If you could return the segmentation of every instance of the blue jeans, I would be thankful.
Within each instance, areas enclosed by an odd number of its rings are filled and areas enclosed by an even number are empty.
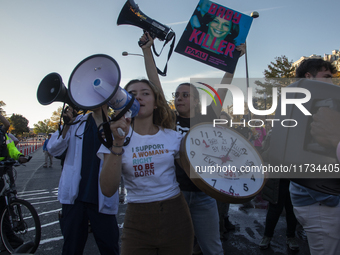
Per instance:
[[[202,192],[198,192],[182,191],[186,200],[188,204],[192,219],[194,227],[195,235],[199,244],[204,255],[224,255],[222,245],[220,238],[219,225],[219,217],[216,200]]]

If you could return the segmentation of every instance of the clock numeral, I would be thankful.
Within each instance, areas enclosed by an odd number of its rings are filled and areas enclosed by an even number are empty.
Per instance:
[[[222,133],[221,131],[217,131],[217,133],[215,130],[213,131],[215,136],[222,138],[223,138]]]
[[[251,180],[253,180],[255,183],[255,179],[254,175],[252,175]]]
[[[213,187],[215,187],[216,182],[217,180],[216,179],[212,179],[212,181],[214,181]]]
[[[195,152],[193,151],[191,151],[190,154],[192,157],[193,159],[195,155]]]
[[[200,141],[199,139],[195,139],[195,141],[192,137],[191,140],[192,144],[195,144],[199,146],[201,142]]]
[[[244,183],[243,187],[244,191],[248,192],[247,191],[250,189],[248,188],[246,183]]]
[[[232,186],[230,186],[229,191],[229,193],[234,194],[234,188],[233,190]]]
[[[246,148],[242,148],[240,151],[241,153],[241,155],[248,155]]]
[[[207,139],[208,137],[209,139],[208,134],[207,132],[202,133],[204,132],[202,131],[200,131],[202,137],[204,137],[204,133]]]

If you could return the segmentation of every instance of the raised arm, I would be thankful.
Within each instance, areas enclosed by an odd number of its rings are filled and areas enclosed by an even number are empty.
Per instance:
[[[235,73],[230,73],[226,72],[223,77],[221,83],[222,84],[231,84],[234,74]],[[215,105],[213,101],[211,104],[211,106],[215,113],[217,117],[219,117],[222,110],[222,105],[219,104]],[[219,88],[217,91],[217,93],[220,97],[222,102],[224,102],[228,89],[224,88]],[[238,46],[235,48],[239,51],[241,51],[241,56],[245,54],[245,44],[242,44]],[[215,100],[218,100],[217,96],[215,94]]]
[[[104,153],[103,166],[100,175],[100,187],[102,192],[105,196],[110,197],[118,190],[121,178],[122,162],[122,156],[124,152],[123,145],[125,140],[125,136],[119,136],[117,129],[120,128],[127,134],[128,134],[131,119],[121,118],[119,120],[114,122],[110,122],[110,128],[112,133],[114,137],[113,146],[109,149],[110,153]]]
[[[8,121],[6,117],[4,117],[0,112],[0,122],[4,123],[3,124],[2,130],[6,133],[8,130],[10,126],[10,122]]]
[[[153,45],[153,40],[151,36],[150,36],[148,32],[147,32],[143,34],[143,35],[140,39],[141,42],[144,42],[148,40],[148,41],[145,45],[141,46],[143,52],[145,65],[146,71],[149,81],[150,81],[155,85],[163,92],[163,91],[160,80],[158,74],[156,66],[151,49],[152,43]]]

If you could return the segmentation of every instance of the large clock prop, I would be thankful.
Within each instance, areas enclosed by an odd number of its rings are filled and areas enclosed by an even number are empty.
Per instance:
[[[182,167],[195,185],[207,194],[219,201],[238,204],[248,202],[258,194],[265,184],[266,178],[262,171],[263,161],[258,152],[249,141],[236,131],[227,127],[217,125],[213,127],[212,123],[202,123],[192,127],[183,139],[181,144],[180,155],[180,159]]]

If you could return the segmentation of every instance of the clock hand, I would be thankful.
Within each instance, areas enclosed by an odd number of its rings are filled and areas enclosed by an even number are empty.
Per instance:
[[[204,143],[206,148],[210,147],[211,146],[207,144],[205,140],[203,140],[203,144]]]
[[[214,158],[217,158],[222,160],[222,163],[224,163],[228,161],[232,161],[231,162],[233,161],[230,159],[226,161],[223,161],[223,158],[226,156],[215,156],[203,153],[202,154],[202,155]]]
[[[230,153],[233,147],[237,140],[237,138],[232,142],[231,146],[226,155],[221,158],[222,159],[222,163],[226,163],[227,161],[231,161],[229,157],[229,153]]]
[[[223,156],[215,156],[207,154],[202,153],[202,155],[203,155],[215,158],[222,159]]]

